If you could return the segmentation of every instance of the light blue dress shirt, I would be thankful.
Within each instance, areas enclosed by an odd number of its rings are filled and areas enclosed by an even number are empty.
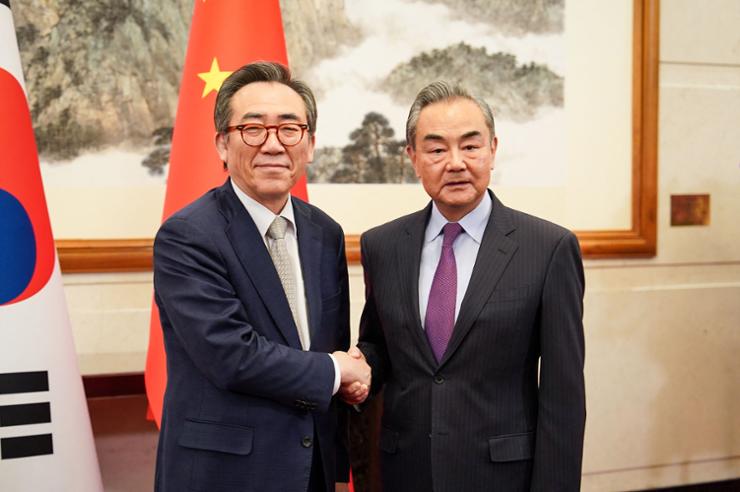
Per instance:
[[[485,229],[489,219],[492,208],[492,199],[487,191],[478,206],[458,221],[465,231],[458,236],[453,245],[457,269],[457,288],[455,314],[455,320],[457,320],[461,304],[469,283]],[[430,218],[426,228],[421,256],[419,280],[419,298],[420,318],[424,327],[429,295],[434,277],[441,254],[443,240],[442,229],[449,222],[441,213],[433,202]]]

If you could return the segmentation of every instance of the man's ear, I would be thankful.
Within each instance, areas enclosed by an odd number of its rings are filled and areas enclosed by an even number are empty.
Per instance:
[[[311,163],[313,162],[315,146],[315,134],[311,134],[310,136],[308,149],[307,156],[307,163]]]
[[[407,145],[406,148],[406,152],[411,162],[415,172],[416,177],[420,179],[420,174],[417,165],[417,155],[416,151],[411,145]]]
[[[227,154],[228,156],[227,145],[228,135],[224,134],[220,132],[217,132],[214,137],[214,142],[220,159],[225,163],[227,162]]]
[[[496,136],[494,136],[491,141],[491,170],[495,169],[494,168],[495,158],[498,142],[498,140]]]

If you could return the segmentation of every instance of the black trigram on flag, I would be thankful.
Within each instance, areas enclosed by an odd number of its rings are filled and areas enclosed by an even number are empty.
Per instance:
[[[0,456],[2,460],[35,456],[53,454],[52,434],[27,435],[0,439]],[[47,423],[51,423],[50,402],[39,402],[4,405],[0,405],[0,428]],[[0,395],[4,395],[37,392],[47,392],[49,388],[47,371],[38,371],[36,372],[21,372],[0,374]]]

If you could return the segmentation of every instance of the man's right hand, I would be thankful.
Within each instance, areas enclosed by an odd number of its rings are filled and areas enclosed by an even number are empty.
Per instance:
[[[349,353],[337,351],[332,354],[340,367],[340,388],[339,393],[344,402],[350,404],[358,404],[363,402],[368,396],[371,383],[371,369],[367,363],[362,353],[357,348],[352,348]]]

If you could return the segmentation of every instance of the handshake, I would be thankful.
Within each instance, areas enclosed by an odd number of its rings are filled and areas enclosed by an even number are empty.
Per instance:
[[[371,384],[371,368],[367,363],[363,354],[357,347],[353,347],[347,352],[336,351],[332,354],[339,366],[340,370],[340,386],[338,393],[342,400],[349,405],[359,404],[365,401],[368,395]]]

